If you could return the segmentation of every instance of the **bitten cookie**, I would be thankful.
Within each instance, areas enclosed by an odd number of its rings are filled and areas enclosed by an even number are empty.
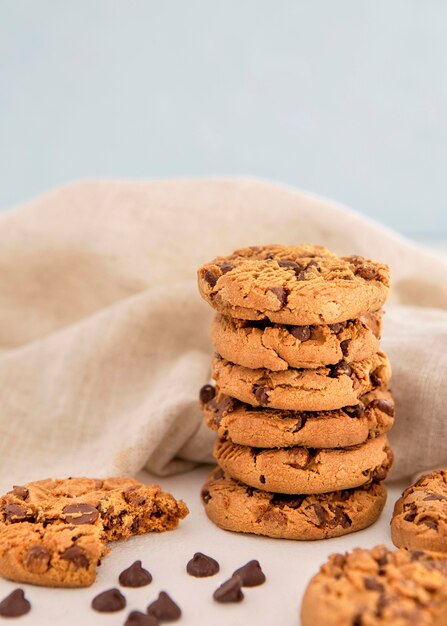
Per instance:
[[[105,543],[152,531],[172,530],[189,513],[186,505],[155,485],[149,487],[131,478],[112,478],[101,480],[82,478],[70,478],[63,480],[44,480],[15,487],[0,499],[0,575],[11,580],[39,585],[62,587],[79,587],[91,585],[96,576],[96,567],[107,550]]]
[[[295,246],[268,245],[240,249],[225,257],[218,257],[198,270],[198,286],[202,297],[218,311],[231,317],[255,320],[267,318],[274,322],[293,325],[330,324],[358,318],[366,313],[380,309],[386,300],[390,289],[390,279],[388,266],[359,256],[338,257],[322,246],[303,245]]]
[[[212,376],[223,393],[254,406],[263,406],[272,408],[311,411],[331,410],[358,404],[360,397],[375,387],[387,389],[391,373],[388,357],[383,352],[379,352],[371,358],[349,364],[344,360],[333,366],[314,369],[290,369],[274,373],[265,369],[250,369],[230,362],[216,355],[212,365]]]
[[[416,483],[405,490],[400,498],[396,503],[391,524],[391,530],[393,542],[396,546],[403,548],[429,550],[447,555],[447,470],[436,470],[421,477]]]
[[[376,437],[389,431],[394,423],[394,401],[388,390],[375,389],[362,397],[356,405],[332,411],[311,412],[271,409],[260,407],[256,408],[224,394],[210,386],[206,386],[208,401],[202,405],[207,426],[217,432],[220,437],[227,438],[237,444],[262,448],[276,448],[302,446],[313,448],[344,448],[364,443],[367,439]]]
[[[346,362],[358,361],[371,357],[378,351],[381,329],[381,312],[367,314],[359,319],[328,325],[289,326],[274,324],[268,320],[262,320],[257,322],[241,320],[218,314],[214,318],[211,329],[212,341],[217,352],[228,361],[253,369],[264,368],[274,371],[281,371],[290,368],[316,368],[337,363],[344,359]]]
[[[357,489],[331,492],[327,494],[311,495],[280,495],[258,490],[233,480],[220,469],[216,468],[202,488],[202,498],[208,517],[217,525],[226,530],[263,535],[271,537],[298,540],[316,540],[339,536],[363,529],[375,522],[382,511],[386,501],[386,489],[382,484],[374,481]]]
[[[304,596],[301,609],[301,626],[440,626],[447,624],[447,561],[437,559],[429,553],[400,550],[392,552],[384,546],[378,546],[370,550],[357,548],[345,555],[337,554],[332,555],[310,582]]]
[[[238,445],[228,440],[220,439],[215,442],[214,455],[219,465],[230,477],[261,490],[290,494],[314,494],[358,487],[372,480],[383,480],[387,475],[393,460],[393,455],[386,436],[382,435],[359,446],[342,449],[325,449],[319,450],[301,447],[273,449],[261,449]]]

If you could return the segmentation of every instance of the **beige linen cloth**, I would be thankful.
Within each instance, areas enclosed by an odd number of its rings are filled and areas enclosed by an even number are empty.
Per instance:
[[[436,465],[447,464],[447,261],[412,243],[368,219],[334,203],[279,185],[248,179],[209,179],[142,182],[86,182],[69,185],[0,215],[0,487],[48,476],[131,474],[144,467],[159,474],[184,470],[196,462],[210,461],[213,436],[203,425],[197,402],[198,388],[208,381],[212,349],[208,335],[212,309],[197,295],[196,270],[204,262],[241,246],[271,243],[320,243],[341,254],[357,253],[387,262],[391,266],[394,285],[385,320],[384,347],[389,353],[394,371],[392,386],[399,404],[396,425],[391,437],[397,457],[393,477],[402,477]]]

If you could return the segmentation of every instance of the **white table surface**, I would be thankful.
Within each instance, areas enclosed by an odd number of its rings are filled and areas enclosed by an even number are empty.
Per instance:
[[[404,487],[403,483],[390,484],[387,506],[380,520],[369,529],[340,538],[315,542],[298,542],[230,533],[219,529],[206,518],[200,499],[200,490],[210,467],[202,467],[188,473],[158,480],[143,472],[139,478],[145,482],[158,482],[161,486],[186,502],[191,512],[175,531],[138,537],[112,545],[112,549],[98,570],[97,580],[91,588],[75,590],[41,588],[29,585],[21,585],[32,604],[31,612],[18,620],[9,620],[0,618],[0,622],[32,626],[55,624],[66,626],[123,626],[129,610],[142,610],[157,597],[160,590],[166,590],[181,607],[183,614],[177,624],[187,626],[235,626],[255,624],[259,626],[297,626],[301,598],[307,583],[330,553],[349,550],[356,546],[371,547],[379,543],[391,544],[389,523],[394,503]],[[153,581],[149,586],[138,589],[121,589],[127,599],[127,609],[113,614],[98,614],[90,608],[91,599],[100,592],[118,584],[118,574],[138,558],[153,575]],[[259,559],[268,581],[262,586],[244,590],[245,598],[240,604],[221,605],[212,600],[212,592],[239,567],[251,559]],[[185,572],[186,563],[197,550],[217,559],[222,569],[216,576],[204,579],[195,579]],[[16,588],[17,584],[0,579],[0,600]]]

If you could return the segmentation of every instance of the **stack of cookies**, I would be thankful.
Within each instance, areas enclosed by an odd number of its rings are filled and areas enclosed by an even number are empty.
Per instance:
[[[199,289],[202,296],[217,312],[212,325],[212,338],[216,351],[211,372],[217,386],[205,385],[200,394],[206,423],[218,434],[214,453],[218,464],[203,489],[202,495],[208,516],[220,527],[230,530],[292,539],[315,539],[338,536],[364,528],[378,519],[386,500],[386,490],[382,484],[392,464],[392,454],[386,434],[393,425],[394,405],[389,389],[390,369],[388,359],[379,346],[382,318],[381,309],[389,294],[390,280],[388,266],[359,256],[338,257],[321,246],[290,246],[271,245],[237,250],[229,256],[217,258],[199,269]]]

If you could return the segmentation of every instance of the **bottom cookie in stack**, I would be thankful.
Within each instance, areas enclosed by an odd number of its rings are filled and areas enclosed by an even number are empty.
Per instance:
[[[246,485],[233,479],[220,468],[216,466],[202,489],[202,498],[208,517],[218,526],[226,530],[294,540],[317,540],[340,536],[366,528],[377,520],[383,510],[387,496],[386,489],[382,483],[374,480],[358,488],[334,491],[329,493],[306,495],[288,495],[262,491]]]

